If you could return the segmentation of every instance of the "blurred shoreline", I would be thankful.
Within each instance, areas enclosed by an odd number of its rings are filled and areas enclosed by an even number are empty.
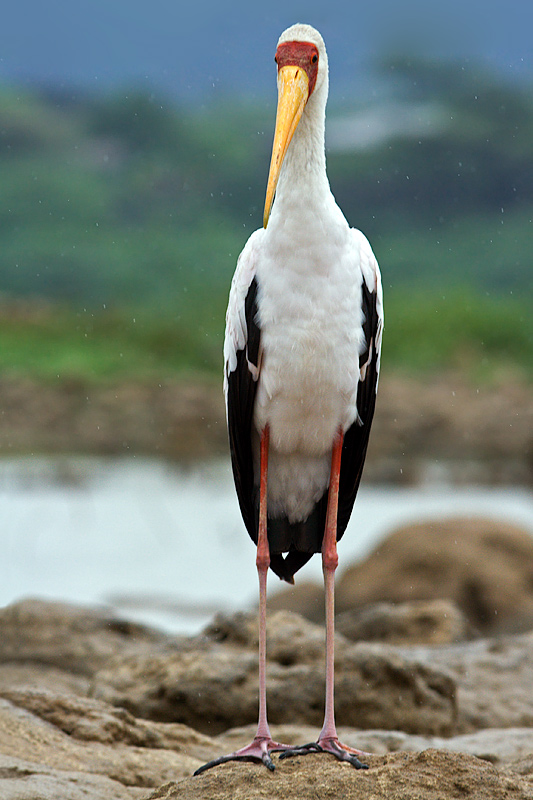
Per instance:
[[[176,461],[199,461],[228,454],[222,391],[218,381],[205,379],[159,382],[128,379],[89,385],[82,380],[59,381],[54,384],[25,377],[0,377],[0,455],[6,457],[22,454],[130,455],[156,457]],[[533,486],[533,386],[517,378],[477,385],[455,372],[417,378],[388,373],[381,382],[365,474],[366,482],[407,486],[439,481],[462,484]]]

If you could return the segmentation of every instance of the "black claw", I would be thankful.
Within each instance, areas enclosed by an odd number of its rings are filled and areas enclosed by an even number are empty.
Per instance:
[[[282,759],[300,755],[306,755],[312,753],[331,753],[331,750],[324,750],[316,741],[302,746],[287,750],[280,754],[279,758]],[[340,760],[348,762],[356,769],[360,769],[367,770],[369,767],[358,759],[356,756],[349,753],[340,747],[336,746],[334,755]]]
[[[194,771],[193,776],[197,776],[207,770],[215,764],[212,763],[208,763],[203,765],[196,770]]]
[[[368,765],[362,762],[355,756],[348,756],[347,761],[358,770],[361,769],[365,770],[369,769]]]
[[[231,757],[224,756],[206,763],[197,769],[193,774],[194,777],[204,772],[209,769],[232,760]]]
[[[305,745],[284,751],[280,754],[279,758],[281,759],[300,755],[304,755],[313,752],[323,752],[319,745],[315,742],[312,742]]]
[[[354,768],[358,769],[368,769],[369,767],[358,759],[355,755],[349,753],[342,748],[335,744],[336,757],[342,761],[346,761],[351,764]]]
[[[230,762],[231,761],[239,761],[256,762],[259,760],[255,757],[241,756],[236,756],[232,755],[224,756],[206,763],[198,768],[193,774],[193,776],[199,775],[208,770],[221,764]],[[267,752],[261,758],[263,764],[271,771],[275,771],[275,765]]]
[[[273,762],[268,753],[264,753],[262,760],[263,764],[271,771],[275,771],[275,766]]]
[[[297,750],[287,750],[280,754],[279,759],[280,760],[293,756],[297,754]]]

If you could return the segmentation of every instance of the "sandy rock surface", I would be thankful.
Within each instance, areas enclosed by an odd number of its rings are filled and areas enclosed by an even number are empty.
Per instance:
[[[203,799],[230,798],[244,800],[251,797],[272,800],[284,800],[288,797],[309,798],[344,798],[350,800],[443,800],[468,797],[491,798],[499,800],[523,799],[533,797],[533,786],[517,775],[501,773],[488,763],[470,756],[434,750],[427,750],[419,754],[399,753],[368,759],[369,767],[368,771],[355,771],[351,767],[338,764],[321,756],[286,761],[273,773],[255,770],[244,770],[237,765],[228,764],[215,771],[164,786],[149,796],[149,800],[174,800],[178,798]]]
[[[337,606],[339,611],[357,606],[364,602],[375,602],[383,599],[398,602],[414,599],[453,599],[473,625],[484,631],[533,628],[533,539],[529,532],[513,525],[482,518],[456,518],[424,522],[399,529],[378,546],[366,561],[348,569],[340,576],[337,588]]]

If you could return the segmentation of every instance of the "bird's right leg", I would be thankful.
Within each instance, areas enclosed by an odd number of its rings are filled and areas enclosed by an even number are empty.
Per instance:
[[[260,445],[260,493],[259,524],[256,563],[259,581],[259,715],[257,732],[252,742],[244,748],[209,762],[197,769],[193,775],[197,775],[210,768],[229,761],[240,760],[261,761],[269,770],[274,771],[275,767],[270,755],[271,752],[291,750],[291,746],[278,743],[272,739],[267,719],[266,696],[266,601],[267,575],[270,564],[270,555],[267,532],[267,485],[268,465],[269,429],[267,425],[261,434]]]
[[[334,637],[335,633],[334,600],[334,586],[335,572],[338,565],[337,542],[337,522],[343,439],[343,431],[339,428],[333,444],[325,531],[322,547],[322,556],[325,590],[326,612],[326,691],[324,725],[317,741],[285,752],[280,758],[319,752],[326,752],[335,755],[337,759],[350,763],[357,769],[368,769],[367,765],[359,761],[359,756],[365,756],[363,752],[350,747],[339,742],[335,723],[334,702]]]

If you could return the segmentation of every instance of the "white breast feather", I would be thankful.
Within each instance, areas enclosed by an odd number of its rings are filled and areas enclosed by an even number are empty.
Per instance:
[[[332,443],[338,427],[346,431],[357,418],[357,389],[360,378],[359,355],[365,349],[361,285],[364,279],[371,290],[376,290],[379,273],[370,245],[360,231],[350,231],[347,226],[344,241],[317,241],[311,248],[298,248],[299,263],[287,263],[289,257],[269,259],[267,251],[262,251],[257,266],[259,289],[259,324],[261,329],[262,359],[256,402],[254,420],[258,432],[268,423],[270,430],[269,483],[269,513],[275,516],[285,514],[293,521],[306,518],[328,485]]]

